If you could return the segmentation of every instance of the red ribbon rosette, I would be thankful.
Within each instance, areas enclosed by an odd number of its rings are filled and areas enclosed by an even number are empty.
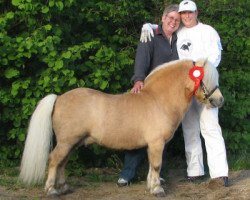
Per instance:
[[[203,67],[193,66],[189,71],[189,76],[195,83],[193,94],[195,94],[195,93],[200,85],[200,83],[204,76],[204,69]]]

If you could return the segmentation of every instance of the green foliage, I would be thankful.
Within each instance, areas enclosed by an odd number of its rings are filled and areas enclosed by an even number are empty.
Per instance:
[[[46,95],[50,93],[60,94],[76,87],[89,87],[111,93],[121,93],[127,91],[130,87],[130,78],[132,74],[136,46],[139,38],[140,28],[144,22],[151,22],[156,23],[160,22],[162,12],[166,3],[177,3],[173,1],[159,1],[153,0],[133,1],[127,0],[111,1],[91,0],[83,2],[79,0],[51,0],[47,1],[15,0],[10,1],[2,0],[0,4],[0,118],[0,149],[1,165],[13,159],[17,162],[21,155],[24,144],[29,119],[38,101]],[[221,36],[223,47],[223,57],[220,67],[220,83],[226,102],[220,113],[220,118],[227,147],[230,153],[238,154],[242,152],[249,152],[250,141],[249,104],[249,48],[250,44],[248,31],[250,23],[248,10],[249,6],[249,1],[225,1],[215,0],[211,1],[197,1],[200,12],[201,21],[213,25]],[[93,146],[84,155],[95,159],[92,165],[101,165],[110,154],[106,149]],[[80,151],[72,156],[71,161],[82,159]],[[180,142],[176,149],[183,149]]]
[[[231,169],[235,170],[250,169],[250,153],[246,154],[245,152],[245,154],[237,155],[238,154],[230,155],[229,164],[231,167]]]

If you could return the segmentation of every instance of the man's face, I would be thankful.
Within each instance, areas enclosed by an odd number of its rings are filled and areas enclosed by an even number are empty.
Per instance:
[[[196,25],[197,25],[197,17],[198,13],[196,10],[195,12],[189,11],[184,11],[180,13],[182,22],[183,23],[185,27],[190,28]]]
[[[162,16],[162,18],[163,30],[168,32],[171,33],[175,32],[179,27],[180,23],[180,14],[178,12],[174,11],[171,12],[166,15]]]

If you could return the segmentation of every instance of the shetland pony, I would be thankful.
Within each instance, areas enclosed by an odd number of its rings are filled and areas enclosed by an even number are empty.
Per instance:
[[[181,60],[164,64],[153,70],[145,80],[144,87],[139,94],[129,93],[114,95],[108,94],[88,88],[78,88],[67,92],[59,96],[54,94],[50,94],[42,99],[37,106],[31,118],[26,139],[21,165],[21,169],[19,178],[26,184],[32,184],[40,182],[44,179],[47,162],[49,159],[48,168],[48,176],[45,186],[45,190],[48,195],[57,195],[64,194],[70,189],[66,182],[64,172],[70,154],[76,147],[95,143],[113,149],[128,150],[141,148],[146,146],[148,150],[149,166],[149,170],[147,178],[147,185],[151,194],[158,196],[164,196],[165,192],[160,183],[159,176],[162,160],[162,154],[165,143],[173,137],[174,133],[189,107],[193,95],[200,102],[210,107],[218,107],[222,106],[224,99],[218,87],[218,73],[215,67],[211,66],[206,60],[201,60],[195,63],[196,66],[200,66],[201,71],[191,72],[194,67],[194,63],[190,60]],[[57,144],[50,154],[52,137],[55,133]],[[204,72],[204,77],[200,76]]]

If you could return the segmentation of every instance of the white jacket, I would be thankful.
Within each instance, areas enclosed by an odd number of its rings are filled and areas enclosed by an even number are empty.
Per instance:
[[[208,25],[199,22],[197,25],[191,28],[182,27],[177,33],[178,38],[177,42],[177,46],[178,54],[180,59],[191,59],[195,61],[200,58],[207,58],[209,62],[211,62],[216,68],[219,64],[221,59],[221,52],[222,48],[219,35],[218,34],[215,29]]]

